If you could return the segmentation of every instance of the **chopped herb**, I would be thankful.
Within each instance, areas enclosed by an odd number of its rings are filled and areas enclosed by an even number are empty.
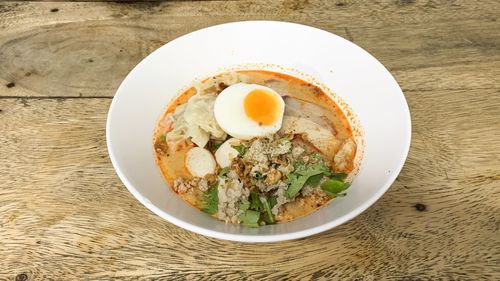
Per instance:
[[[245,224],[245,225],[254,227],[258,227],[260,225],[271,224],[275,223],[275,220],[271,210],[277,203],[277,196],[272,196],[268,198],[267,197],[256,192],[251,192],[250,195],[249,200],[242,200],[240,204],[239,209],[244,212],[240,217],[240,221],[244,222],[243,221],[241,216],[246,217],[245,213],[247,213],[250,211],[255,212],[259,214],[259,219],[257,220],[258,224],[256,225],[250,224]]]
[[[204,208],[201,210],[211,215],[215,214],[218,210],[218,189],[217,184],[213,184],[209,189],[205,195]]]
[[[264,208],[261,201],[260,202],[260,197],[258,193],[252,192],[250,194],[250,207],[248,207],[252,210],[259,211],[259,212],[264,210]]]
[[[329,168],[323,163],[322,162],[314,163],[307,164],[301,161],[298,161],[294,163],[294,173],[301,175],[308,176],[316,175],[319,174],[329,172]]]
[[[225,167],[221,169],[219,173],[219,176],[223,178],[226,178],[227,177],[227,173],[229,173],[230,169],[229,167]]]
[[[259,227],[258,221],[259,221],[260,216],[260,212],[251,210],[247,210],[239,216],[240,223],[246,226],[253,227]]]
[[[334,173],[336,174],[332,174],[331,177],[332,179],[336,179],[341,181],[345,181],[345,179],[346,179],[348,175],[345,173]]]
[[[277,196],[273,196],[269,197],[268,201],[269,201],[270,208],[272,209],[277,203]]]
[[[349,187],[349,184],[336,179],[328,179],[321,185],[321,189],[326,193],[332,197],[336,196]]]
[[[248,200],[244,199],[242,200],[241,201],[239,206],[239,210],[244,211],[248,210],[250,206],[250,202]]]
[[[166,135],[161,135],[160,138],[161,141],[166,141]]]
[[[328,167],[322,162],[308,164],[301,161],[294,162],[294,172],[288,175],[288,182],[289,186],[286,192],[287,198],[292,198],[299,193],[299,192],[305,184],[312,176],[318,176],[310,180],[314,183],[318,184],[324,174],[329,173]]]
[[[301,160],[300,160],[293,162],[294,171],[297,171],[299,169],[305,169],[305,166],[309,165],[308,164]]]
[[[257,181],[258,180],[264,179],[268,176],[266,175],[262,175],[262,173],[257,171],[256,170],[254,177]]]
[[[316,175],[310,176],[306,182],[306,184],[310,186],[315,187],[318,185],[322,178],[323,178],[324,174],[318,174]]]
[[[270,223],[274,223],[274,219],[273,214],[272,214],[270,205],[266,197],[260,197],[260,201],[261,201],[264,208],[265,214],[267,215],[266,217],[268,222]]]
[[[310,176],[305,176],[294,173],[292,173],[288,175],[288,179],[287,179],[289,186],[286,192],[286,196],[289,198],[293,198],[302,188],[309,177]]]
[[[239,145],[231,146],[236,150],[237,150],[240,157],[243,156],[244,156],[248,149],[245,145],[241,144]]]

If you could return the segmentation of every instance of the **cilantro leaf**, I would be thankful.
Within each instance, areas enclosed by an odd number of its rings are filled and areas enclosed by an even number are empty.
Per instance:
[[[254,211],[262,214],[262,218],[266,221],[259,221],[260,224],[275,223],[274,217],[271,210],[277,203],[277,199],[276,196],[272,196],[268,199],[265,195],[262,195],[256,192],[251,192],[250,195],[248,205],[249,203],[248,211]],[[241,211],[241,204],[240,209]]]
[[[323,163],[317,162],[319,163],[315,163],[307,164],[299,161],[294,163],[294,173],[301,175],[307,176],[311,176],[316,175],[322,173],[329,172],[329,170],[327,166]]]
[[[277,203],[277,196],[270,196],[268,200],[269,202],[270,208],[272,209]]]
[[[324,174],[318,174],[316,175],[310,176],[306,182],[306,184],[311,186],[314,187],[318,185],[322,178],[323,178]]]
[[[231,170],[230,169],[229,167],[225,167],[221,169],[219,173],[219,176],[223,178],[226,178],[227,177],[227,173]]]
[[[292,198],[297,194],[311,177],[313,177],[310,181],[311,185],[315,184],[316,185],[318,184],[324,174],[329,173],[328,167],[322,162],[312,163],[308,164],[301,161],[294,162],[294,172],[288,175],[288,182],[289,186],[286,192],[287,197]]]
[[[242,224],[249,227],[259,227],[258,221],[259,221],[260,216],[260,212],[251,210],[247,210],[239,216],[239,219],[241,223]]]
[[[259,194],[255,192],[251,192],[250,195],[250,205],[249,209],[261,212],[260,211],[264,210],[264,207],[260,199],[260,198]]]
[[[248,200],[244,199],[242,200],[241,201],[239,206],[239,210],[244,211],[248,210],[250,206],[250,202]]]
[[[311,161],[315,162],[319,162],[324,163],[324,160],[320,153],[316,152],[315,152],[310,155],[310,157]]]
[[[161,135],[160,138],[160,140],[165,142],[166,140],[166,135]]]
[[[348,175],[345,173],[334,173],[336,174],[332,174],[331,177],[332,179],[336,179],[341,181],[345,181],[345,179],[346,179]]]
[[[310,176],[306,176],[294,173],[292,173],[288,175],[288,179],[287,179],[289,186],[287,190],[286,191],[286,196],[289,198],[293,198],[302,188],[309,177]]]
[[[266,197],[260,197],[260,201],[262,202],[264,209],[265,213],[267,216],[267,221],[270,223],[274,223],[274,219],[273,214],[272,214],[270,205]]]
[[[344,183],[344,182],[337,179],[328,179],[321,185],[321,189],[326,193],[331,196],[334,197],[336,196],[349,187],[349,183]]]
[[[240,157],[245,156],[243,155],[247,152],[248,148],[245,145],[241,144],[239,145],[234,145],[231,147],[238,151],[238,153]]]
[[[218,189],[217,184],[213,184],[209,189],[205,195],[205,199],[204,204],[202,211],[211,215],[215,214],[218,210]]]

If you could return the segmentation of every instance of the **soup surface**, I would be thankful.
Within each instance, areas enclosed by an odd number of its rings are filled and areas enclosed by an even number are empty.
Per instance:
[[[280,73],[257,70],[246,70],[224,73],[204,80],[181,94],[171,102],[158,122],[154,136],[154,147],[158,164],[165,179],[175,192],[191,205],[223,221],[242,224],[249,227],[255,227],[288,221],[311,213],[338,196],[344,196],[349,185],[345,178],[353,171],[356,149],[356,144],[350,124],[338,105],[318,87],[295,77]]]

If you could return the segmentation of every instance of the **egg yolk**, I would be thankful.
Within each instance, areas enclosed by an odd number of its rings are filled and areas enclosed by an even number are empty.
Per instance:
[[[247,94],[244,100],[244,107],[246,115],[251,119],[256,122],[260,125],[270,125],[276,122],[276,120],[278,117],[278,109],[279,105],[277,100],[274,94],[261,89],[256,89]]]

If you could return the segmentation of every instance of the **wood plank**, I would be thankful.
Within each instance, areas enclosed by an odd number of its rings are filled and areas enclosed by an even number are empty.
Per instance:
[[[278,1],[257,6],[250,1],[207,1],[192,3],[183,1],[158,3],[114,3],[8,2],[0,4],[0,87],[0,96],[112,96],[122,79],[145,56],[165,43],[181,35],[200,28],[231,21],[254,19],[285,20],[312,25],[335,33],[355,42],[373,54],[392,71],[404,90],[499,88],[500,84],[494,77],[499,77],[500,55],[498,51],[500,43],[500,23],[497,19],[500,1],[485,1],[481,4],[468,1],[438,2],[396,1],[384,1],[378,4],[371,1]]]
[[[110,98],[0,98],[0,238],[0,279],[28,278],[32,280],[55,279],[105,279],[144,280],[154,278],[200,280],[231,280],[252,279],[284,280],[289,278],[381,280],[454,279],[498,279],[500,207],[500,128],[499,124],[500,94],[499,90],[469,90],[413,91],[408,95],[414,129],[411,151],[403,171],[391,188],[377,203],[355,219],[330,231],[304,239],[280,243],[248,244],[219,241],[185,231],[166,222],[150,212],[130,195],[115,174],[107,155],[105,140],[105,121]]]
[[[0,2],[0,238],[0,279],[32,280],[57,279],[111,279],[144,280],[153,278],[198,280],[289,279],[423,280],[446,279],[499,280],[500,244],[500,102],[499,1],[370,1],[284,0],[280,1],[171,1],[160,3]],[[196,235],[169,224],[151,213],[129,194],[117,177],[108,159],[105,142],[105,117],[114,91],[128,71],[152,50],[185,33],[214,24],[249,19],[285,20],[317,26],[355,42],[378,58],[394,75],[405,92],[412,113],[413,135],[411,150],[403,171],[391,188],[377,203],[355,219],[330,231],[301,240],[262,245],[227,242]]]

